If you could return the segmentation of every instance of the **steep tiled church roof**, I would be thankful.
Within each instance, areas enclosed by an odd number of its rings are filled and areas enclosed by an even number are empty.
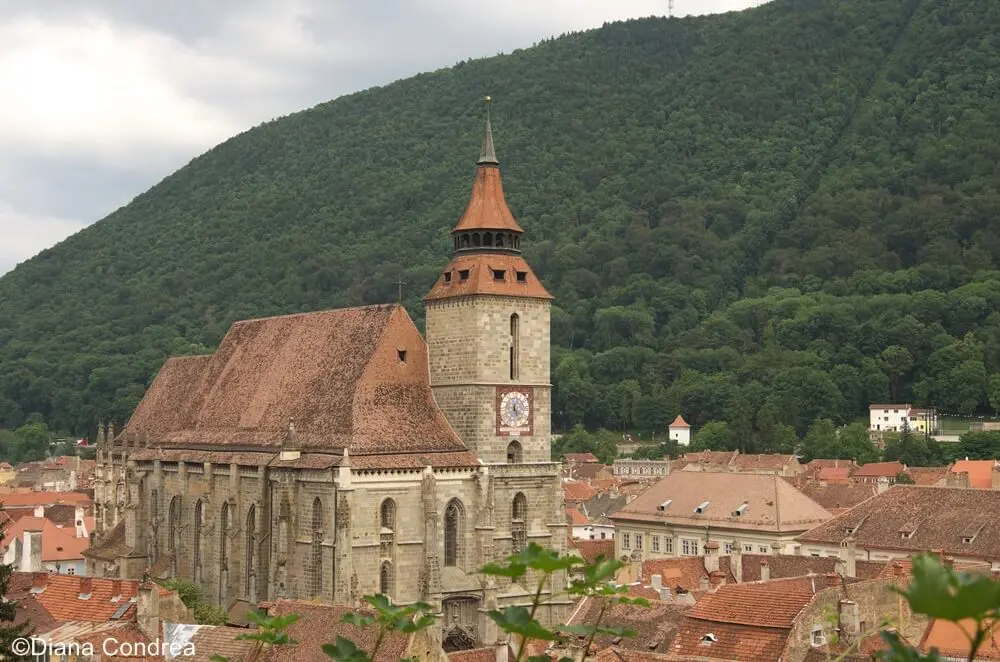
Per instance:
[[[459,453],[459,464],[476,462],[433,401],[430,389],[426,345],[402,306],[380,305],[235,322],[214,355],[168,360],[126,427],[125,436],[133,443],[161,448],[190,448],[278,451],[293,433],[297,450],[340,454],[345,447],[352,456],[398,454]]]

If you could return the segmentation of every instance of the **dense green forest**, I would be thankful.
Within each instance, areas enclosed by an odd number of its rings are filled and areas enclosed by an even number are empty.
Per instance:
[[[494,127],[510,205],[526,230],[525,255],[557,299],[553,313],[555,428],[656,430],[679,412],[695,425],[724,421],[732,445],[765,452],[806,436],[817,418],[843,425],[863,415],[870,401],[912,401],[956,413],[986,411],[1000,401],[1000,7],[994,0],[777,0],[755,9],[711,17],[634,20],[553,39],[508,55],[473,61],[342,98],[252,129],[210,150],[123,208],[0,278],[0,427],[17,428],[34,413],[54,428],[86,434],[102,417],[124,422],[167,355],[211,351],[234,319],[395,300],[398,280],[405,281],[404,302],[419,324],[422,298],[449,257],[451,229],[466,203],[482,129],[482,95],[493,95]]]

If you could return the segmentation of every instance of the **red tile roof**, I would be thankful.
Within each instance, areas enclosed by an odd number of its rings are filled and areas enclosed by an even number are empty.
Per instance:
[[[336,454],[348,447],[351,456],[468,452],[435,403],[430,390],[426,345],[406,311],[399,305],[378,305],[235,322],[213,355],[168,359],[120,436],[141,444],[182,448],[234,444],[277,450],[284,444]],[[401,362],[397,351],[408,351],[408,359]],[[294,420],[294,436],[289,428],[289,420]]]
[[[378,628],[358,628],[343,622],[343,616],[348,613],[371,613],[364,610],[345,606],[333,606],[304,601],[280,599],[271,605],[269,612],[271,616],[297,614],[300,618],[286,630],[290,638],[298,642],[296,646],[275,646],[264,652],[261,659],[270,662],[329,662],[329,657],[322,651],[321,646],[334,641],[338,635],[350,640],[363,650],[369,653],[374,647]],[[374,662],[397,662],[406,655],[411,639],[410,635],[395,632],[387,633]]]
[[[969,476],[969,486],[973,488],[992,489],[993,474],[996,466],[996,461],[992,460],[958,460],[948,469],[948,473],[967,473]]]
[[[727,465],[731,464],[739,451],[702,451],[696,452],[685,453],[682,459],[689,463],[695,462],[700,463]]]
[[[588,563],[594,563],[598,557],[603,556],[606,560],[614,557],[615,548],[613,539],[604,539],[602,540],[573,540],[571,546],[574,551]]]
[[[681,604],[651,601],[649,607],[625,604],[615,604],[611,601],[605,602],[598,598],[585,598],[572,615],[568,624],[573,625],[595,625],[600,614],[602,624],[613,625],[630,629],[636,632],[636,636],[621,639],[617,644],[613,636],[603,635],[595,637],[592,652],[614,645],[627,649],[640,650],[648,652],[667,653],[689,606]]]
[[[795,618],[816,592],[826,588],[826,577],[822,575],[739,584],[725,584],[713,593],[706,594],[690,610],[688,617],[716,622],[762,627],[791,628]],[[767,609],[761,609],[761,605],[767,605]]]
[[[807,496],[835,515],[847,510],[872,497],[876,494],[876,486],[869,484],[850,484],[846,485],[830,484],[823,485],[815,481],[807,481],[802,485],[801,490]]]
[[[261,646],[260,642],[239,640],[235,637],[248,633],[246,629],[226,626],[200,626],[190,639],[195,651],[194,656],[183,656],[178,658],[184,662],[211,662],[212,655],[216,653],[226,658],[231,662],[247,662],[255,657],[256,649]]]
[[[16,538],[20,538],[28,531],[40,531],[42,535],[42,562],[54,562],[70,560],[79,560],[84,558],[83,551],[89,547],[90,542],[89,537],[77,537],[75,524],[63,527],[59,527],[48,519],[31,516],[26,516],[18,519],[5,530],[2,547],[5,551]],[[88,532],[94,529],[94,517],[84,517],[84,525]]]
[[[797,460],[794,455],[769,454],[736,454],[731,464],[741,470],[781,469]]]
[[[563,456],[566,462],[586,463],[598,463],[601,461],[592,453],[587,452],[585,453],[567,453]]]
[[[36,600],[58,621],[72,621],[101,622],[109,620],[123,605],[131,605],[118,618],[123,619],[134,613],[135,605],[129,601],[137,595],[140,582],[135,580],[124,580],[43,573],[12,573],[16,575],[33,575],[34,585],[45,587],[39,592],[33,590]],[[89,598],[81,598],[82,590],[89,582]],[[171,594],[165,589],[158,586],[158,594],[162,596]]]
[[[428,302],[437,300],[464,296],[481,295],[514,296],[539,299],[553,299],[521,255],[492,253],[457,254],[446,267],[424,300]],[[496,280],[494,270],[504,270],[504,280]],[[517,280],[517,271],[525,274],[524,280]],[[461,274],[465,271],[469,273],[464,280]]]
[[[579,502],[586,501],[596,496],[596,492],[591,486],[584,482],[572,481],[563,483],[564,496],[567,502]]]
[[[697,557],[680,557],[661,559],[652,559],[643,562],[641,570],[641,580],[645,583],[649,583],[653,575],[661,575],[663,587],[669,588],[673,591],[678,587],[688,591],[700,588],[701,578],[707,576],[703,557]]]
[[[517,233],[523,232],[506,203],[502,185],[500,167],[494,164],[479,164],[477,168],[473,188],[468,205],[457,225],[453,228],[453,232],[478,229],[507,230]]]
[[[449,652],[447,656],[450,662],[496,662],[496,650],[493,648],[477,648],[477,649]]]
[[[780,659],[790,633],[790,629],[780,628],[771,628],[725,623],[689,618],[683,622],[672,649],[675,655],[689,656],[698,659],[718,659],[742,662],[772,662]]]
[[[918,648],[923,652],[928,653],[935,648],[942,657],[960,659],[967,659],[970,651],[970,637],[975,633],[976,625],[974,621],[970,620],[955,623],[948,621],[933,619],[929,623]],[[1000,660],[1000,622],[993,621],[989,634],[977,652],[976,660]]]
[[[32,508],[38,506],[50,506],[58,504],[74,504],[84,506],[92,505],[92,499],[85,494],[78,492],[55,492],[31,491],[29,492],[19,492],[4,494],[0,494],[0,504],[7,510],[23,508]]]
[[[685,420],[682,415],[678,415],[674,420],[668,427],[673,428],[690,428],[690,426]]]
[[[567,507],[565,510],[567,519],[571,526],[586,526],[589,522],[586,516],[583,515],[577,507]]]
[[[845,467],[821,467],[817,474],[817,479],[828,483],[845,485],[849,484],[850,472],[849,468]]]
[[[915,485],[923,485],[927,486],[934,485],[946,477],[949,467],[908,467],[906,472],[913,480]],[[971,485],[973,488],[977,485]]]
[[[893,478],[898,474],[906,469],[905,465],[897,461],[887,462],[871,463],[863,465],[852,475],[856,478],[863,477],[886,477]]]

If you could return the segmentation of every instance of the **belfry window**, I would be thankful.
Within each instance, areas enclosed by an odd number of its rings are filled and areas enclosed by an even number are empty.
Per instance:
[[[483,247],[493,247],[493,237],[492,233],[484,233],[483,238]]]
[[[470,270],[466,269],[462,270],[459,270],[459,277],[461,281],[465,281],[469,279],[470,274]]]
[[[499,232],[496,236],[496,247],[501,248],[503,248],[505,245],[504,235],[500,233]]]
[[[521,444],[517,441],[511,441],[507,447],[507,464],[519,464],[522,460],[522,449]]]
[[[473,247],[480,247],[481,245],[481,237],[479,233],[473,233],[472,238],[472,243]]]
[[[499,269],[494,269],[493,272],[494,280],[499,281],[505,281],[505,270]]]
[[[510,380],[517,380],[519,377],[519,317],[516,313],[511,315],[510,320],[510,347],[509,351],[510,355]]]
[[[526,535],[527,505],[526,498],[523,493],[517,493],[512,501],[511,520],[512,554],[518,554],[526,545]]]
[[[527,281],[527,272],[521,271],[517,271],[516,274],[516,278],[517,282],[519,282],[523,283]]]

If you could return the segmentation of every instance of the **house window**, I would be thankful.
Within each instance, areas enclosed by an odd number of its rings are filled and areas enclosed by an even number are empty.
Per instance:
[[[758,548],[758,552],[761,554],[769,554],[770,550],[768,546],[763,545],[759,545]]]
[[[664,536],[663,549],[664,553],[669,554],[673,554],[673,538],[669,536]]]
[[[658,553],[660,550],[660,537],[657,535],[651,535],[651,550]]]
[[[732,543],[724,543],[724,554],[727,555],[731,555],[733,550],[733,546]]]
[[[521,444],[517,441],[511,441],[507,448],[507,464],[519,464],[522,460],[522,449]]]
[[[824,630],[819,626],[813,628],[811,632],[811,645],[815,647],[822,646],[826,644],[826,639]]]
[[[406,364],[407,355],[407,351],[405,350],[397,350],[397,355],[399,362]]]
[[[748,553],[752,553],[753,551],[753,545],[751,544],[744,544],[743,547],[743,552]]]
[[[622,542],[621,544],[621,548],[626,550],[631,548],[631,535],[626,532],[621,534],[621,538]]]
[[[72,567],[72,566],[67,569],[67,574],[70,575],[75,575],[75,567]]]
[[[641,551],[643,548],[643,536],[639,533],[635,533],[635,549]]]
[[[600,534],[601,539],[606,539],[606,532],[603,532],[603,530]]]
[[[695,539],[682,539],[682,555],[689,556],[695,556],[699,555],[699,542]]]

